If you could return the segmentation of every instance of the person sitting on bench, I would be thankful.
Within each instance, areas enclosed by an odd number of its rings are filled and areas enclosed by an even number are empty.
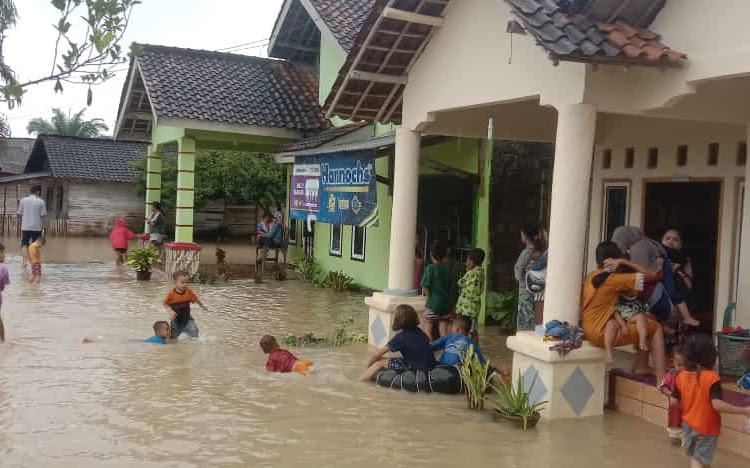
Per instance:
[[[259,229],[259,233],[258,244],[261,249],[261,255],[257,261],[261,264],[267,257],[268,250],[273,249],[280,249],[283,245],[283,223],[280,219],[276,219],[269,213],[265,213],[263,219],[262,225],[265,229]]]

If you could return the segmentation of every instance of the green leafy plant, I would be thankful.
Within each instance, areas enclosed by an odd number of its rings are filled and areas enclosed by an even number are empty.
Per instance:
[[[330,271],[328,274],[328,285],[337,292],[341,292],[349,290],[349,289],[353,283],[353,278],[347,275],[341,271]]]
[[[261,271],[256,271],[256,273],[254,275],[254,282],[257,284],[261,284],[263,280],[263,276]]]
[[[136,248],[130,251],[127,255],[126,261],[125,263],[137,271],[150,271],[153,266],[161,263],[162,262],[159,250],[150,246],[143,248]]]
[[[286,346],[295,347],[326,346],[339,347],[349,344],[358,343],[367,343],[367,334],[351,330],[354,324],[354,317],[349,317],[338,325],[335,329],[331,338],[325,337],[319,337],[309,333],[299,336],[285,336],[282,341]]]
[[[296,270],[300,275],[304,281],[315,284],[318,279],[319,279],[321,274],[321,270],[313,256],[305,256],[297,263]]]
[[[488,292],[486,296],[486,312],[489,317],[500,324],[501,327],[508,330],[515,330],[518,304],[518,290],[500,292],[492,291]]]
[[[494,409],[504,415],[514,418],[520,418],[522,421],[522,427],[525,431],[530,420],[538,416],[537,415],[548,402],[544,401],[533,403],[531,399],[530,394],[533,389],[537,379],[535,374],[528,391],[523,389],[523,380],[519,370],[519,373],[516,385],[508,384],[501,379],[499,381],[499,385],[490,384],[492,390],[496,392],[500,401],[493,400]]]
[[[464,384],[467,400],[468,408],[475,410],[482,410],[484,407],[485,394],[491,384],[490,382],[496,373],[490,369],[490,364],[487,360],[483,366],[478,357],[474,352],[474,348],[471,344],[462,359],[462,363],[459,369],[461,378]]]

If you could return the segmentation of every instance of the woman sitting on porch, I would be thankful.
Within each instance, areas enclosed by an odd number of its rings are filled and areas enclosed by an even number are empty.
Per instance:
[[[674,275],[669,258],[663,246],[659,243],[646,237],[640,228],[632,226],[622,226],[615,229],[611,239],[632,262],[659,273],[654,282],[647,284],[641,296],[647,303],[651,311],[661,323],[665,323],[670,317],[673,307],[677,308],[686,325],[693,326],[699,325],[699,321],[693,318],[685,302],[684,294],[676,287]]]
[[[628,333],[621,332],[620,327],[614,319],[615,309],[620,294],[632,295],[643,290],[644,284],[655,279],[658,274],[652,270],[624,259],[622,252],[617,245],[611,242],[601,242],[596,249],[597,270],[590,273],[584,282],[582,297],[582,327],[587,340],[594,346],[603,347],[605,332],[614,333],[614,346],[635,345],[640,341],[634,321],[628,324]],[[661,382],[665,373],[665,345],[661,326],[649,317],[648,326],[648,343],[655,367],[656,381]],[[639,354],[634,371],[639,374],[647,373],[648,352],[639,350]],[[636,271],[636,273],[615,273],[619,266],[626,266]]]

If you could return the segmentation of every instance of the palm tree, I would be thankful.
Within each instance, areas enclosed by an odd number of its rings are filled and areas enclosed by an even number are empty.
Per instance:
[[[29,121],[27,128],[28,134],[48,134],[64,136],[71,136],[92,138],[100,136],[104,132],[108,131],[109,127],[105,124],[103,119],[97,118],[89,120],[83,120],[84,109],[72,115],[63,113],[59,108],[52,108],[53,116],[50,120],[42,118],[35,118]]]

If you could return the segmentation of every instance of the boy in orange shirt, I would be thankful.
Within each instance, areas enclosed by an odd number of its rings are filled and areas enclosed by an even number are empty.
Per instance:
[[[699,468],[711,465],[721,427],[721,418],[720,413],[739,414],[750,417],[750,407],[738,407],[723,401],[720,375],[713,370],[717,355],[712,336],[705,334],[695,334],[688,337],[684,346],[685,370],[677,375],[671,399],[673,404],[679,403],[682,410],[683,430],[683,448],[686,454],[691,457],[691,468]]]
[[[187,287],[189,281],[189,277],[187,273],[183,271],[175,271],[172,276],[174,282],[174,286],[168,293],[162,304],[168,312],[171,322],[171,339],[176,339],[183,331],[190,337],[197,338],[199,334],[198,328],[190,313],[190,304],[196,303],[207,312],[208,310],[200,301],[193,291]]]

